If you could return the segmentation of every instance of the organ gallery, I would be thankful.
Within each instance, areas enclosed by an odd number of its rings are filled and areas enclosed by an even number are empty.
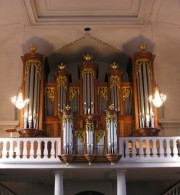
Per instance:
[[[99,59],[100,53],[96,54],[96,48],[87,49],[81,50],[78,56],[78,60],[72,61],[76,58],[72,54],[68,55],[68,47],[66,48],[67,54],[62,56],[61,51],[53,53],[51,56],[46,57],[38,52],[37,46],[33,44],[30,48],[29,52],[22,56],[23,66],[24,64],[23,74],[22,89],[24,98],[29,99],[29,103],[25,106],[21,112],[21,126],[19,133],[21,137],[47,136],[50,137],[61,137],[61,155],[59,157],[64,163],[77,162],[87,162],[90,164],[93,162],[116,162],[120,159],[118,138],[121,136],[155,136],[158,134],[157,113],[156,109],[149,100],[149,96],[154,95],[155,84],[153,64],[155,56],[149,52],[144,44],[140,45],[139,50],[131,55],[126,55],[128,66],[122,66],[120,62],[122,57],[118,60],[118,52],[113,60],[113,54],[108,62]],[[104,48],[109,47],[103,45]],[[66,63],[71,60],[71,63]]]

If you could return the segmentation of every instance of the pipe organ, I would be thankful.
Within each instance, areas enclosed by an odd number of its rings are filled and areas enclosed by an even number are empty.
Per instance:
[[[133,80],[135,96],[134,95],[135,101],[135,127],[138,133],[145,132],[144,130],[147,130],[156,131],[158,126],[157,121],[157,111],[150,101],[149,102],[149,97],[153,95],[154,93],[155,87],[154,76],[153,67],[153,63],[155,56],[151,53],[146,51],[146,45],[142,44],[141,46],[140,44],[140,52],[136,52],[131,56],[133,61]]]
[[[152,135],[157,127],[157,114],[155,109],[148,99],[154,92],[154,82],[153,65],[154,55],[146,51],[145,47],[141,45],[141,50],[131,55],[132,61],[132,75],[128,75],[133,78],[131,82],[124,82],[122,79],[123,72],[115,62],[110,65],[108,72],[98,72],[101,65],[93,62],[93,56],[88,54],[84,56],[84,61],[79,64],[73,65],[73,74],[77,71],[75,82],[71,77],[72,72],[69,71],[68,65],[63,64],[57,65],[56,69],[53,73],[54,77],[54,82],[45,81],[43,77],[48,77],[48,73],[44,72],[44,57],[36,52],[37,47],[33,46],[28,54],[22,57],[24,65],[23,80],[23,90],[24,96],[30,100],[28,105],[26,106],[21,114],[21,122],[23,130],[29,130],[20,136],[42,136],[42,134],[29,134],[35,130],[46,133],[46,136],[61,137],[62,142],[60,159],[66,163],[73,162],[89,162],[90,165],[93,161],[100,162],[116,162],[120,159],[118,139],[119,136],[133,136]],[[104,80],[99,80],[98,74],[104,74]]]
[[[22,60],[24,65],[23,74],[23,81],[22,85],[25,98],[30,100],[28,105],[24,107],[23,113],[21,119],[21,126],[22,130],[18,132],[22,135],[29,135],[34,136],[39,134],[41,132],[38,130],[43,128],[42,119],[43,102],[43,98],[40,93],[43,93],[44,87],[44,59],[43,55],[36,52],[37,48],[37,46],[33,45],[30,48],[30,53],[26,53],[23,57],[22,55]]]

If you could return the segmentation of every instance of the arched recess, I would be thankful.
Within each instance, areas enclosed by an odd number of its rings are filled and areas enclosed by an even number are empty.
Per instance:
[[[104,194],[99,192],[93,191],[85,191],[81,192],[74,195],[106,195]]]

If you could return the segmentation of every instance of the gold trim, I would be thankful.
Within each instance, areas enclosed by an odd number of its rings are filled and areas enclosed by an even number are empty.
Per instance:
[[[150,73],[150,77],[152,74],[152,65],[151,60],[150,60],[146,58],[141,58],[143,59],[138,59],[135,63],[135,69],[137,74],[140,70],[140,68],[142,65],[146,65],[147,66]]]
[[[106,87],[98,87],[98,94],[103,97],[107,102],[108,99],[108,88]]]
[[[94,131],[94,124],[92,123],[87,123],[86,126],[86,131]]]
[[[72,129],[73,127],[73,119],[72,115],[69,115],[63,114],[62,119],[62,123],[63,129],[65,124],[68,120],[71,124]]]
[[[127,86],[129,87],[125,86],[127,87],[122,87],[123,95],[123,99],[125,102],[126,98],[127,98],[131,95],[129,94],[132,94],[132,87]]]
[[[82,75],[83,78],[85,74],[89,73],[93,75],[94,77],[94,70],[91,68],[85,68],[84,70],[83,68]]]
[[[26,79],[28,71],[29,71],[29,67],[33,65],[36,67],[36,70],[39,76],[40,79],[41,77],[41,65],[42,65],[40,61],[39,60],[31,59],[27,61],[26,60],[25,67],[25,79]]]
[[[80,131],[75,131],[75,136],[77,136],[81,141],[81,142],[85,144],[85,131],[82,131],[78,130]]]
[[[117,123],[117,116],[115,115],[107,115],[106,118],[106,123],[109,127],[109,123],[112,119],[115,123],[116,125]]]
[[[50,100],[53,101],[54,101],[55,88],[53,87],[45,87],[45,93]]]
[[[99,130],[95,132],[95,136],[96,142],[97,144],[104,135],[105,137],[105,131],[102,130],[102,131]]]
[[[78,95],[79,95],[79,87],[70,87],[69,90],[69,99],[71,102],[74,98],[75,97]]]
[[[113,86],[117,85],[119,89],[120,87],[120,78],[117,76],[111,76],[110,79],[110,91],[113,87]]]
[[[59,89],[59,86],[64,86],[65,89],[67,89],[67,78],[64,76],[59,76],[59,78],[58,76],[56,80],[57,82],[57,86]]]

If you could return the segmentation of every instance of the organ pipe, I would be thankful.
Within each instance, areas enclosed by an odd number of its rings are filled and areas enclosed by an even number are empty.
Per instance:
[[[135,107],[135,112],[136,124],[135,122],[136,129],[141,128],[156,128],[158,127],[157,120],[157,111],[152,105],[149,101],[149,96],[153,94],[154,90],[155,84],[154,78],[153,63],[155,56],[151,53],[146,51],[146,45],[142,44],[141,46],[140,44],[140,51],[135,53],[131,56],[133,63],[133,85],[135,93],[134,97]]]
[[[24,95],[26,99],[29,99],[29,104],[24,108],[23,115],[23,122],[20,124],[23,124],[23,129],[41,129],[42,131],[42,119],[43,99],[40,99],[40,93],[43,93],[44,89],[44,58],[42,54],[36,53],[37,48],[38,47],[33,44],[30,48],[30,52],[21,57],[24,65],[23,75],[24,73],[23,85],[23,89]]]
[[[62,123],[63,139],[63,154],[72,154],[73,142],[73,116],[70,110],[70,107],[68,106],[66,106],[62,113]]]
[[[58,112],[62,112],[63,111],[65,106],[69,103],[67,101],[68,99],[68,95],[67,91],[68,85],[68,78],[69,76],[67,72],[65,71],[66,65],[65,66],[62,62],[58,67],[59,69],[56,74],[57,91],[58,107]]]
[[[114,106],[112,105],[108,108],[110,109],[106,111],[106,122],[107,138],[107,153],[110,154],[116,154],[117,150],[117,143],[118,139],[117,132],[117,111],[114,110]]]

